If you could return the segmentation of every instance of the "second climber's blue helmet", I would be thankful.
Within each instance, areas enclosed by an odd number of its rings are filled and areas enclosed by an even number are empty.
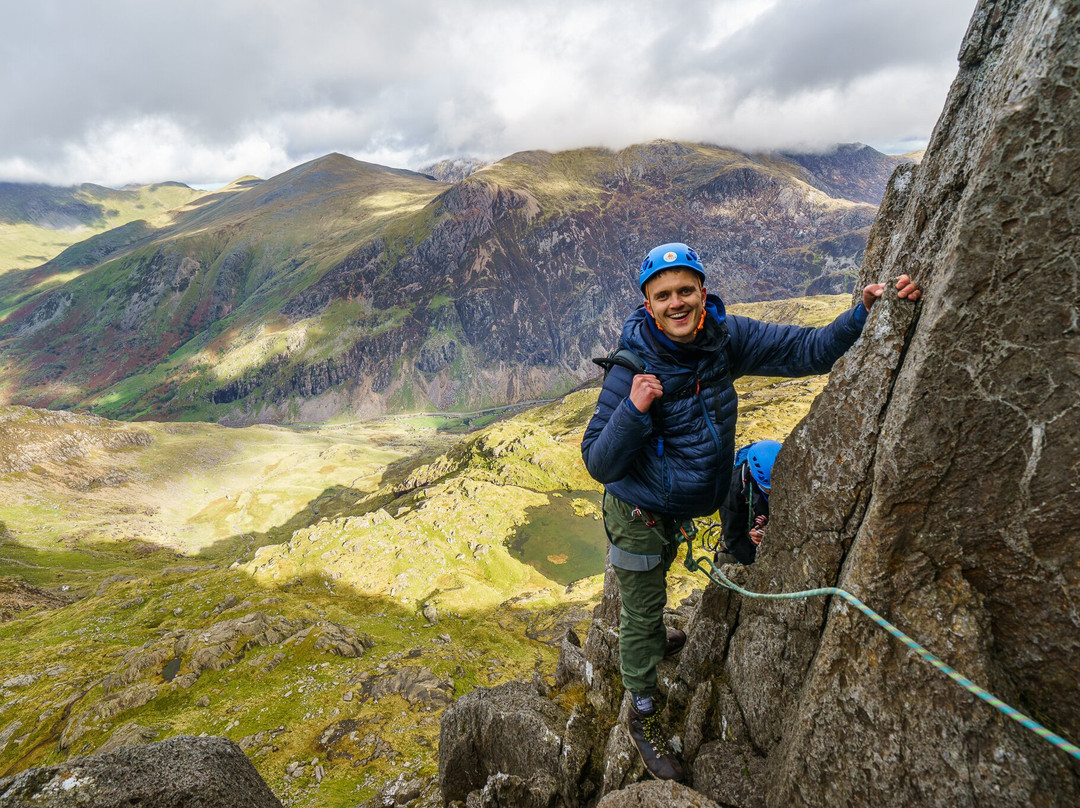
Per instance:
[[[753,477],[759,486],[767,491],[771,489],[771,470],[782,444],[774,440],[762,440],[751,445],[748,450],[747,460]]]
[[[692,270],[700,276],[703,285],[705,281],[705,275],[704,268],[696,252],[684,243],[668,243],[656,247],[650,251],[642,263],[639,275],[639,289],[645,295],[645,286],[648,280],[659,272],[676,267],[684,267]]]

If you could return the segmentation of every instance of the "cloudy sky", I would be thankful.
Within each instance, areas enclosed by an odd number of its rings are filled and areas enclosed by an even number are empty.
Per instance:
[[[956,72],[956,54],[976,0],[530,0],[183,0],[38,0],[5,5],[0,61],[0,180],[70,184],[87,181],[114,186],[172,179],[206,187],[249,174],[267,177],[332,150],[386,165],[415,168],[448,156],[500,157],[525,148],[555,150],[590,145],[617,147],[662,137],[756,149],[821,146],[858,140],[892,153],[924,147]]]

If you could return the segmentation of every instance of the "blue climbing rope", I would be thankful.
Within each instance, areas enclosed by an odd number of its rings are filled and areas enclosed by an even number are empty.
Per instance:
[[[911,649],[920,657],[939,670],[962,687],[1034,733],[1076,758],[1080,760],[1080,748],[1049,730],[1033,719],[1012,707],[959,673],[850,593],[837,587],[827,587],[791,593],[758,593],[747,590],[728,579],[718,567],[708,558],[695,559],[692,555],[692,544],[688,539],[685,566],[692,571],[700,570],[716,584],[749,598],[777,600],[805,599],[810,597],[836,595],[848,602]],[[701,563],[709,565],[707,570]]]

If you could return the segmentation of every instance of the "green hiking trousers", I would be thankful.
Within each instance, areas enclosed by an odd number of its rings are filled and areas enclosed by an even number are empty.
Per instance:
[[[659,514],[635,513],[635,507],[605,492],[603,503],[604,524],[611,544],[609,555],[616,574],[621,600],[619,631],[620,664],[624,687],[637,696],[655,695],[657,691],[657,664],[665,657],[666,633],[663,616],[667,600],[666,574],[678,553],[677,521]]]

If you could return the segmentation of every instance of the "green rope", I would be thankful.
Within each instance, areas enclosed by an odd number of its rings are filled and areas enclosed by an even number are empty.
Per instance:
[[[692,544],[687,541],[686,568],[692,571],[700,570],[716,584],[750,598],[777,600],[802,599],[817,596],[837,595],[851,604],[911,649],[920,657],[942,672],[959,685],[994,707],[1007,716],[1075,758],[1080,759],[1080,748],[1044,727],[1033,719],[1013,708],[959,673],[850,593],[837,587],[827,587],[791,593],[755,593],[740,587],[725,576],[721,570],[708,558],[694,559],[692,555]],[[702,562],[708,565],[709,570],[702,566]]]

